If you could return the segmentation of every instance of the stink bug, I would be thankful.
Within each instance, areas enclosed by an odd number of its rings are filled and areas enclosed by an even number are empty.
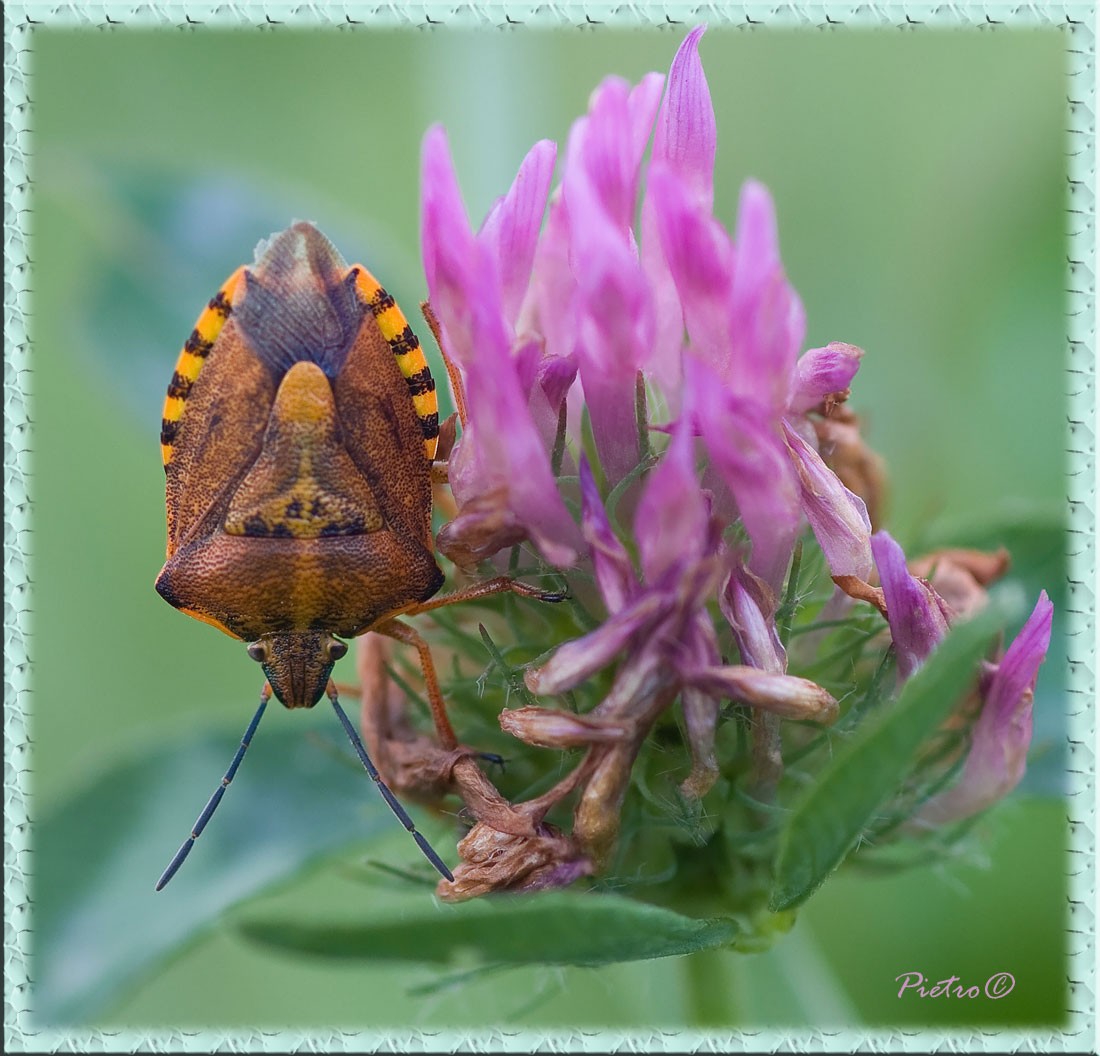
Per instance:
[[[155,588],[170,605],[248,643],[247,650],[266,676],[259,706],[221,783],[156,886],[160,890],[180,867],[232,781],[272,694],[288,708],[311,708],[326,694],[370,778],[429,860],[448,881],[452,876],[379,776],[341,705],[329,674],[348,647],[343,640],[373,630],[416,647],[438,736],[445,749],[457,747],[425,641],[397,617],[507,590],[548,600],[558,599],[504,577],[431,600],[445,579],[434,558],[430,527],[432,471],[439,431],[435,385],[417,339],[394,301],[363,266],[348,267],[330,241],[309,223],[298,223],[259,246],[254,265],[236,270],[202,312],[179,357],[164,406],[161,443],[166,478],[167,558]]]

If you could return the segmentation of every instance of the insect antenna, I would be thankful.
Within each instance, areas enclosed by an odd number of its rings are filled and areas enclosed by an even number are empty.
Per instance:
[[[185,860],[218,806],[226,790],[232,781],[263,715],[272,692],[270,686],[265,683],[259,706],[246,730],[239,747],[219,786],[209,800],[194,825],[190,835],[181,846],[157,882],[155,890],[161,891],[173,877]]]
[[[327,692],[336,714],[369,777],[374,781],[379,792],[394,814],[413,838],[424,855],[444,878],[450,882],[454,882],[453,874],[424,837],[415,827],[414,823],[396,797],[383,781],[377,769],[372,762],[359,736],[339,703],[335,688],[330,680]]]

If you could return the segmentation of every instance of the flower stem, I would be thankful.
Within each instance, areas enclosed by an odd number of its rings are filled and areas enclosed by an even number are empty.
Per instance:
[[[551,454],[551,469],[555,478],[560,477],[565,448],[568,418],[567,413],[567,401],[563,399],[559,411],[557,427],[554,444]]]
[[[645,462],[652,453],[649,434],[647,399],[644,373],[639,370],[636,375],[635,404],[635,411],[638,436],[639,462]]]
[[[732,960],[736,955],[729,951],[720,949],[699,951],[683,958],[683,966],[686,1020],[691,1027],[731,1027],[740,1019]]]
[[[777,627],[782,645],[786,648],[790,638],[794,614],[797,607],[798,598],[797,596],[802,558],[802,543],[799,539],[794,548],[784,597],[777,614]]]
[[[781,748],[780,716],[758,709],[752,728],[752,773],[750,781],[751,796],[762,803],[772,804],[783,770],[783,762]]]

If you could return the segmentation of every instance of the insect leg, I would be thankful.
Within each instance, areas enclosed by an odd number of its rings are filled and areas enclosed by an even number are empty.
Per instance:
[[[457,738],[446,712],[446,706],[441,692],[428,643],[410,626],[391,619],[371,629],[376,632],[413,646],[417,649],[433,719],[441,745],[445,750],[454,750],[458,745]]]
[[[383,782],[379,773],[370,758],[360,738],[339,703],[335,685],[330,679],[326,691],[337,716],[368,775],[374,783],[390,809],[413,838],[424,855],[445,879],[454,883],[453,874],[424,837],[415,827],[414,823],[388,786]]]
[[[561,602],[568,596],[563,592],[546,592],[538,588],[508,577],[496,577],[452,593],[428,600],[403,611],[401,615],[410,616],[453,604],[469,601],[505,592],[509,592],[547,602]]]
[[[189,836],[181,846],[157,882],[155,890],[159,891],[165,887],[183,863],[219,804],[226,790],[232,781],[263,715],[272,692],[270,685],[265,683],[259,706],[242,738],[240,745],[218,788],[212,796],[199,816]]]

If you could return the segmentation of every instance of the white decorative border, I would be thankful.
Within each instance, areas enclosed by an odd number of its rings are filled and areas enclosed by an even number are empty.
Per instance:
[[[1096,13],[1092,2],[1054,4],[876,3],[668,3],[374,3],[25,3],[4,6],[4,281],[4,692],[4,1040],[7,1051],[157,1052],[568,1051],[726,1052],[1097,1051],[1096,834],[1096,551],[1096,211]],[[1070,1022],[1064,1031],[849,1031],[635,1032],[532,1032],[467,1034],[339,1032],[125,1032],[30,1030],[26,1024],[27,950],[30,933],[29,862],[29,630],[32,584],[28,571],[31,499],[28,459],[32,444],[30,323],[31,133],[30,62],[37,25],[66,25],[111,32],[127,27],[338,25],[353,30],[366,22],[491,28],[512,25],[628,26],[637,22],[740,25],[748,33],[764,25],[839,30],[844,27],[894,27],[903,32],[964,27],[1058,27],[1066,38],[1068,163],[1067,351],[1069,486],[1069,692],[1071,697],[1069,817],[1071,832],[1068,909]]]

